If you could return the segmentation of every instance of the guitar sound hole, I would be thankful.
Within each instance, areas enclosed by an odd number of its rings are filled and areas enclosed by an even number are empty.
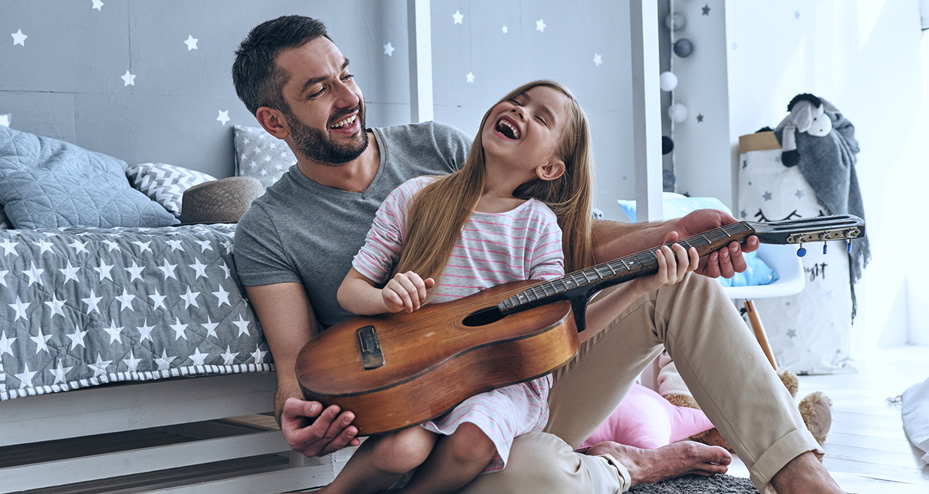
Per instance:
[[[474,327],[489,324],[497,321],[503,318],[503,315],[497,307],[488,307],[471,313],[463,319],[462,323],[466,326]]]

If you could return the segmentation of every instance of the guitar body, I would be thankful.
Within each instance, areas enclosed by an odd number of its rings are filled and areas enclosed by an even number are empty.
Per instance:
[[[327,329],[308,342],[298,355],[295,374],[306,398],[354,412],[360,435],[371,435],[403,428],[437,417],[477,393],[538,377],[558,368],[572,358],[578,347],[578,331],[584,330],[586,303],[598,290],[658,271],[657,247],[568,274],[556,280],[514,282],[500,285],[452,302],[428,305],[415,312],[353,318]],[[687,248],[695,247],[700,257],[754,234],[763,243],[799,245],[838,240],[848,241],[865,236],[863,220],[850,214],[765,223],[737,222],[675,242]]]
[[[300,351],[296,364],[297,377],[306,398],[354,412],[359,435],[371,435],[415,425],[445,413],[466,398],[482,392],[541,376],[559,367],[572,358],[578,348],[578,334],[569,301],[563,300],[515,313],[495,321],[474,325],[465,324],[466,316],[484,308],[491,307],[539,282],[521,281],[497,286],[452,302],[427,305],[415,312],[352,318],[321,332]],[[380,349],[383,361],[377,360],[366,370],[362,348],[366,345],[375,352]],[[369,339],[365,344],[359,341],[359,330]],[[376,333],[377,344],[369,337]]]

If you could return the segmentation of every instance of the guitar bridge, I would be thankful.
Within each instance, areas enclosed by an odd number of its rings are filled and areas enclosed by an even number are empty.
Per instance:
[[[385,360],[381,348],[376,330],[374,326],[368,325],[356,330],[356,335],[363,367],[366,370],[376,369],[385,365]]]

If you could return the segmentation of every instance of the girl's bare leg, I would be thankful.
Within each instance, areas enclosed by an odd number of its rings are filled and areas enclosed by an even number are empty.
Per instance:
[[[420,427],[413,427],[383,436],[369,438],[362,443],[333,482],[317,492],[328,494],[349,494],[374,493],[388,488],[404,474],[416,468],[423,463],[430,454],[436,441],[437,435]]]
[[[440,439],[429,456],[402,492],[406,494],[453,492],[468,484],[472,480],[487,466],[496,451],[495,445],[475,424],[464,423],[451,435]]]

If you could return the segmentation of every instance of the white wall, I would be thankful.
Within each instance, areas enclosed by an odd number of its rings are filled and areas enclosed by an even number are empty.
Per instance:
[[[856,321],[856,349],[929,340],[925,282],[929,274],[926,263],[917,261],[929,235],[915,219],[924,208],[921,200],[929,183],[929,161],[924,143],[929,132],[929,43],[920,30],[919,0],[816,0],[752,1],[738,0],[719,5],[709,2],[710,16],[690,13],[688,27],[697,50],[689,59],[674,59],[680,82],[675,99],[687,98],[692,118],[683,125],[677,124],[674,135],[679,192],[717,195],[733,206],[737,201],[736,193],[726,194],[737,176],[736,151],[738,136],[769,126],[774,127],[786,114],[786,105],[795,94],[808,92],[827,98],[839,108],[854,125],[861,150],[856,168],[862,191],[873,259],[857,288],[860,312]],[[693,115],[709,105],[717,107],[720,88],[727,88],[728,124],[726,143],[703,137],[704,131],[721,132],[722,124],[702,125],[692,122]],[[724,27],[704,19],[725,9]],[[700,7],[693,2],[677,0],[675,9]],[[726,164],[719,163],[725,153]]]

